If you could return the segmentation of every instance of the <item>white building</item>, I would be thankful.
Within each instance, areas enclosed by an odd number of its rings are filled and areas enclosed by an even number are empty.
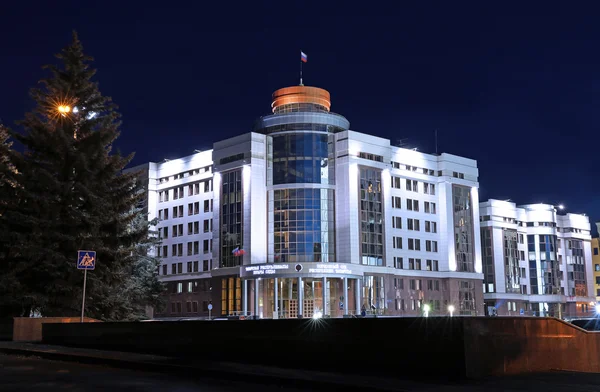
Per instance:
[[[554,205],[540,204],[533,204],[518,206],[511,202],[496,200],[490,200],[480,204],[481,237],[484,280],[484,295],[487,314],[569,317],[578,317],[593,312],[595,299],[594,294],[590,223],[587,216],[576,214],[559,215]]]
[[[398,315],[447,314],[449,308],[458,314],[483,315],[482,272],[479,229],[478,170],[474,160],[448,154],[434,155],[392,146],[389,140],[349,130],[349,120],[330,112],[329,92],[313,87],[297,86],[278,90],[273,95],[272,114],[258,119],[252,132],[215,143],[213,149],[179,159],[147,164],[150,218],[158,217],[163,244],[157,251],[163,260],[159,275],[169,286],[168,307],[162,316],[177,317],[205,316],[211,302],[213,314],[235,315],[244,314],[268,318],[325,316],[338,317],[361,312]]]

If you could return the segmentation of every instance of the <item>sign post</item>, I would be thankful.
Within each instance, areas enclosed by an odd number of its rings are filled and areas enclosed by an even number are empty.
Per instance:
[[[87,270],[94,270],[96,261],[96,252],[94,251],[79,250],[77,260],[77,269],[84,270],[84,276],[83,289],[82,300],[81,317],[80,321],[82,324],[84,320],[85,300],[86,287],[87,275]]]

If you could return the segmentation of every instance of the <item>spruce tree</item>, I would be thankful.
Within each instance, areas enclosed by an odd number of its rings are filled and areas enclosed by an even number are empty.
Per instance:
[[[3,218],[10,231],[10,245],[5,255],[15,286],[19,288],[16,300],[20,301],[23,315],[37,310],[44,316],[79,315],[82,296],[83,272],[76,269],[77,250],[93,250],[97,252],[96,270],[87,273],[86,316],[109,320],[123,318],[132,307],[131,300],[146,302],[154,294],[148,292],[136,298],[126,298],[123,288],[131,284],[134,267],[139,259],[137,246],[148,241],[148,225],[136,224],[141,215],[146,216],[139,206],[144,196],[137,181],[137,174],[122,172],[134,155],[124,156],[112,151],[113,144],[119,135],[120,116],[110,98],[102,96],[93,78],[96,71],[89,66],[92,58],[85,55],[75,32],[71,43],[56,56],[61,62],[61,66],[50,65],[45,67],[51,75],[41,81],[43,87],[32,90],[31,94],[38,106],[19,124],[23,127],[24,133],[14,133],[14,138],[23,145],[25,153],[16,155],[13,161],[18,174],[17,201]]]

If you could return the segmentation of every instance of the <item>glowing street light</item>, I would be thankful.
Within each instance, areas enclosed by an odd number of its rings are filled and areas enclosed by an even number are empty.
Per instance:
[[[424,312],[424,316],[427,317],[428,317],[428,315],[430,310],[430,306],[429,304],[425,304],[423,308]]]
[[[449,314],[450,312],[450,317],[453,317],[453,314],[455,309],[453,305],[449,305],[448,308]]]
[[[560,210],[564,210],[565,206],[563,204],[559,204],[558,206],[557,204],[558,209]]]
[[[595,310],[597,315],[600,315],[600,304],[596,304],[595,306]]]
[[[69,113],[71,110],[70,106],[66,105],[59,105],[57,109],[60,113],[65,114],[65,113]]]

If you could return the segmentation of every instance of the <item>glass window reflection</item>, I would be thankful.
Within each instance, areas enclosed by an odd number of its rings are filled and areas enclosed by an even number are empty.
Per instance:
[[[269,255],[270,259],[276,262],[335,262],[334,227],[334,191],[326,189],[286,189],[273,191],[274,210],[273,215],[274,231],[273,235],[274,247],[274,255]]]

